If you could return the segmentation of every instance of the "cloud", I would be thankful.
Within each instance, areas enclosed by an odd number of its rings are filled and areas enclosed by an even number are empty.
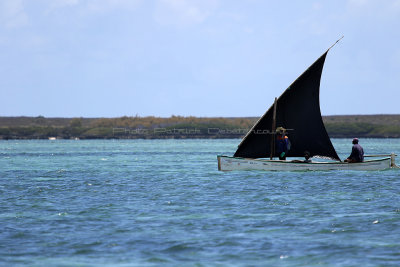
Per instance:
[[[400,12],[400,0],[387,0],[383,1],[377,0],[348,0],[347,5],[350,9],[351,10],[355,12],[362,13],[368,12],[368,15],[376,15],[381,16],[394,15]]]
[[[372,1],[368,0],[350,0],[347,2],[351,5],[358,6],[364,6],[370,3]]]
[[[137,6],[143,0],[53,0],[49,2],[49,7],[48,11],[51,12],[59,9],[66,8],[77,8],[82,13],[106,13],[111,10],[116,9],[129,9]]]
[[[103,13],[113,9],[128,9],[136,7],[141,1],[139,0],[100,0],[102,1],[96,0],[86,0],[86,7],[89,12],[99,13]]]
[[[187,26],[193,24],[199,24],[203,22],[214,12],[218,5],[217,0],[158,0],[156,4],[155,19],[159,24],[166,25]]]
[[[4,27],[9,29],[22,27],[28,24],[28,17],[26,13],[25,12],[23,2],[22,0],[4,0],[0,2],[0,24]]]
[[[322,8],[322,4],[318,2],[316,2],[312,4],[312,9],[316,11],[320,11]]]
[[[52,4],[54,7],[58,7],[73,6],[79,4],[79,0],[53,0],[52,3]]]

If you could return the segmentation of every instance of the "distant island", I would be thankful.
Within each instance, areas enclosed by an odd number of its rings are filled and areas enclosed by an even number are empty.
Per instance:
[[[173,138],[177,139],[192,138],[242,138],[259,118],[251,117],[213,117],[215,118],[173,116],[166,118],[149,116],[145,117],[131,117],[125,116],[117,118],[46,118],[42,116],[36,117],[0,117],[0,139],[6,140],[11,139],[124,139],[160,139]],[[362,138],[400,138],[400,115],[342,115],[338,116],[322,116],[330,138],[351,138],[356,136]]]

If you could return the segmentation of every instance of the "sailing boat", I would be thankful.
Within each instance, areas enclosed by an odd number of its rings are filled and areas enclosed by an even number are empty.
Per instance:
[[[324,125],[320,111],[319,98],[320,81],[325,59],[329,51],[340,39],[339,39],[302,74],[293,82],[255,124],[241,141],[233,157],[218,155],[218,169],[223,171],[236,170],[273,170],[277,171],[298,170],[382,170],[395,166],[395,154],[377,155],[382,158],[356,163],[346,163],[341,161],[332,144]],[[292,146],[287,153],[287,157],[304,157],[304,151],[308,151],[311,157],[327,159],[332,161],[306,163],[301,161],[279,160],[273,159],[279,156],[275,148],[276,126],[288,129],[288,137]]]

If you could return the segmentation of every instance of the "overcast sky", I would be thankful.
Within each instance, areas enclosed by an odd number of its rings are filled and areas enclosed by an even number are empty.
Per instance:
[[[343,39],[328,53],[322,77],[320,99],[322,115],[353,114],[400,114],[400,0],[352,0],[312,1],[302,0],[280,1],[258,0],[0,0],[0,116],[91,117],[146,116],[150,115],[168,117],[172,115],[192,116],[261,116],[285,89],[332,44],[344,34]]]

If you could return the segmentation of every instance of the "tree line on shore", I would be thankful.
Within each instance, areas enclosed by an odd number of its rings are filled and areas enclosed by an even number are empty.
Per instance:
[[[47,118],[41,116],[37,117],[0,117],[0,139],[46,139],[53,137],[64,139],[72,139],[76,138],[83,139],[129,139],[144,138],[148,139],[165,138],[241,138],[247,133],[258,119],[253,117],[244,118],[208,118],[173,116],[166,118],[155,117],[151,116],[147,117],[130,117],[126,116],[117,118]],[[366,138],[382,138],[389,137],[400,138],[400,115],[350,115],[348,116],[324,116],[324,122],[329,135],[333,138],[351,138],[355,136]]]

